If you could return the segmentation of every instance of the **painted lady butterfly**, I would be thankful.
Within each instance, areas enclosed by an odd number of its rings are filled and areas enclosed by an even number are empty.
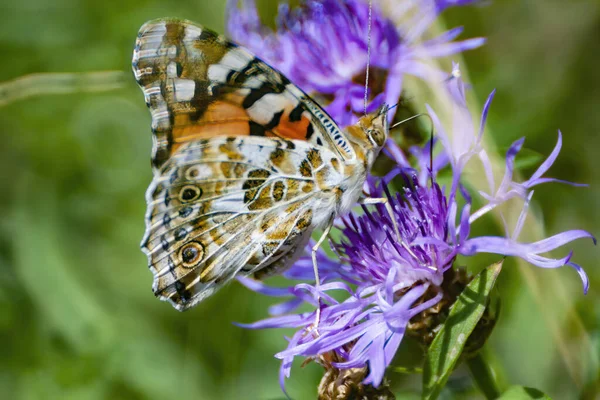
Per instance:
[[[147,192],[146,232],[141,245],[154,275],[153,292],[162,300],[169,300],[178,311],[188,309],[213,293],[236,275],[250,275],[261,278],[288,267],[300,256],[314,229],[324,229],[324,233],[312,252],[316,271],[316,250],[329,232],[334,218],[348,211],[360,199],[366,175],[388,136],[387,107],[365,117],[343,132],[328,114],[304,92],[267,64],[224,37],[191,22],[173,19],[160,19],[146,23],[139,32],[133,56],[133,70],[152,115],[154,178]],[[363,199],[364,203],[380,202],[376,199]]]

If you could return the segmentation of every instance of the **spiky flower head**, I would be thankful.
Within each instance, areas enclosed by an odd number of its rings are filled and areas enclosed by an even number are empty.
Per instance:
[[[382,206],[343,218],[338,223],[342,239],[333,245],[340,257],[337,261],[319,253],[319,268],[324,277],[321,285],[315,286],[303,283],[287,288],[275,289],[254,281],[242,279],[242,283],[255,290],[273,296],[291,296],[291,300],[271,308],[272,318],[245,326],[252,328],[288,327],[297,329],[285,350],[275,356],[282,359],[281,380],[289,374],[292,361],[295,356],[311,357],[324,365],[341,371],[358,368],[366,368],[364,383],[378,387],[400,344],[414,322],[422,319],[423,313],[438,313],[440,303],[450,298],[448,276],[457,276],[453,264],[458,255],[470,257],[480,253],[491,253],[503,256],[516,256],[540,268],[555,268],[567,265],[575,269],[582,280],[584,293],[588,288],[588,278],[582,268],[571,261],[572,252],[563,258],[555,259],[542,255],[577,239],[594,237],[584,230],[571,230],[531,243],[519,242],[518,237],[525,221],[534,186],[557,180],[543,177],[559,154],[562,141],[560,131],[555,149],[527,181],[521,182],[514,180],[515,157],[523,145],[523,139],[516,141],[507,152],[504,178],[496,189],[490,163],[481,145],[485,121],[494,93],[490,95],[484,107],[479,128],[475,126],[466,107],[463,82],[456,73],[448,83],[455,100],[453,134],[449,136],[434,111],[429,108],[441,146],[435,159],[431,161],[429,145],[411,151],[415,167],[407,161],[408,157],[391,142],[387,154],[396,161],[396,166],[384,178],[369,178],[370,196],[386,197],[392,206],[393,216]],[[506,236],[471,236],[471,227],[478,219],[510,199],[521,199],[522,211],[512,233]],[[481,193],[484,205],[475,212],[471,212],[471,197],[477,194],[467,190],[462,181],[464,168],[477,155],[488,178],[490,193]],[[295,264],[285,275],[294,279],[311,279],[313,266],[308,256]],[[320,321],[318,327],[314,326],[316,312],[292,313],[302,302],[320,308]],[[449,169],[451,173],[450,185],[443,187],[438,183],[438,172]],[[390,184],[399,179],[402,183],[398,191],[392,192]],[[331,295],[333,291],[341,291],[346,294],[342,301]],[[401,237],[395,233],[392,217],[396,222]]]

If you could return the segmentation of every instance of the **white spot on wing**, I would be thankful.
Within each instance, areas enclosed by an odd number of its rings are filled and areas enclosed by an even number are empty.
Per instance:
[[[289,101],[282,94],[270,93],[263,96],[252,105],[247,111],[251,118],[256,122],[264,125],[269,123],[272,119],[274,114],[284,109]]]
[[[250,55],[240,48],[233,48],[227,52],[219,62],[208,67],[208,80],[215,82],[224,83],[227,81],[227,77],[231,71],[240,71],[245,68],[252,59]]]
[[[195,82],[192,80],[184,79],[180,79],[176,78],[174,81],[174,97],[175,101],[189,101],[193,98],[195,90]]]
[[[185,26],[184,40],[197,40],[200,35],[201,35],[202,31],[201,27],[190,25]]]
[[[252,76],[244,82],[244,87],[252,88],[256,89],[260,87],[261,87],[264,82],[264,81],[256,76]]]
[[[246,51],[238,47],[237,48],[233,48],[228,51],[219,62],[219,64],[227,67],[233,70],[239,71],[248,65],[252,58]]]
[[[208,77],[209,81],[215,82],[224,83],[226,82],[227,76],[230,71],[230,69],[223,66],[219,64],[214,64],[209,66],[208,71]]]

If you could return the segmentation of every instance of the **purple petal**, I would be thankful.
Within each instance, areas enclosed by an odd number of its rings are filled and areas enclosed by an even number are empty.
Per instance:
[[[376,338],[380,336],[384,336],[388,331],[381,315],[376,315],[371,316],[371,320],[378,321],[356,341],[349,354],[349,360],[359,360],[363,362],[368,361],[371,347]]]
[[[410,318],[410,308],[414,302],[418,300],[426,291],[429,286],[428,284],[416,286],[403,295],[391,308],[383,313],[389,328],[393,331],[401,330],[405,329],[407,323]]]
[[[587,294],[589,287],[589,279],[587,275],[581,266],[573,262],[569,261],[567,264],[575,269],[579,275],[582,281],[584,294]]]
[[[595,238],[588,232],[581,230],[573,230],[561,233],[540,241],[528,244],[520,243],[510,239],[498,237],[480,237],[467,240],[464,245],[460,249],[460,253],[468,256],[477,253],[493,253],[508,256],[516,256],[522,258],[534,265],[544,268],[555,268],[563,266],[570,261],[570,255],[561,259],[555,259],[539,256],[540,253],[548,252],[574,240],[589,237],[596,243]]]
[[[485,174],[486,174],[486,178],[488,182],[490,193],[492,193],[493,192],[495,187],[495,183],[493,171],[491,162],[486,152],[483,148],[479,153],[478,155],[483,165]]]
[[[536,242],[529,244],[530,247],[534,253],[541,253],[548,252],[566,244],[577,239],[584,238],[591,238],[596,245],[596,240],[594,236],[588,232],[583,230],[570,230]]]
[[[565,184],[576,187],[589,187],[589,185],[587,184],[577,183],[559,179],[551,178],[541,178],[534,180],[530,180],[526,182],[526,186],[527,188],[531,188],[537,185],[552,182]]]
[[[448,8],[452,7],[469,5],[477,3],[481,1],[482,0],[435,0],[435,4],[436,6],[437,12],[441,12]]]
[[[506,157],[506,161],[505,174],[502,182],[498,191],[502,193],[506,191],[512,182],[512,179],[514,170],[515,158],[518,153],[521,149],[523,145],[525,139],[524,137],[512,143],[507,152]]]
[[[367,357],[366,352],[364,355],[350,359],[349,361],[332,363],[332,365],[338,368],[338,369],[342,369],[359,368],[365,366],[365,365],[367,361]]]
[[[272,287],[268,286],[261,282],[251,278],[240,276],[235,278],[243,285],[249,289],[255,292],[265,295],[273,297],[283,297],[290,296],[291,292],[290,288],[280,288]]]
[[[394,269],[391,269],[386,278],[385,285],[386,300],[388,303],[394,301],[394,285],[396,276],[398,272],[397,268],[392,268]]]
[[[250,329],[282,328],[299,328],[308,325],[308,321],[314,320],[315,316],[315,312],[311,312],[313,313],[296,314],[280,316],[266,319],[248,324],[238,323],[234,323],[234,325],[245,328]]]
[[[403,331],[398,331],[394,332],[388,340],[385,346],[385,360],[386,366],[391,364],[395,355],[395,354],[401,343],[406,330],[401,330]]]
[[[442,43],[430,45],[426,45],[414,53],[423,58],[435,58],[444,57],[480,47],[484,45],[487,40],[484,38],[473,38],[458,42]]]
[[[432,298],[420,304],[414,308],[410,310],[410,318],[411,318],[417,315],[425,310],[434,306],[441,301],[444,295],[442,291],[438,291],[438,293]]]
[[[292,355],[304,355],[306,356],[325,353],[326,352],[337,348],[361,336],[375,325],[375,321],[369,320],[357,325],[356,325],[336,335],[324,336],[320,337],[317,341],[303,344],[276,354],[275,357],[282,358]]]
[[[452,247],[451,246],[442,240],[438,238],[432,237],[418,237],[410,243],[411,246],[424,245],[433,245],[437,247],[439,247],[445,250],[449,249]]]
[[[365,379],[365,384],[371,384],[375,387],[378,387],[383,379],[386,368],[384,348],[385,336],[383,335],[378,335],[371,344],[369,352],[370,355],[369,360],[369,375]]]
[[[583,184],[575,183],[568,181],[551,178],[541,178],[544,173],[552,166],[559,154],[562,146],[562,134],[559,129],[557,143],[551,154],[548,157],[540,166],[532,176],[527,181],[522,183],[525,188],[529,189],[532,187],[543,183],[554,182],[562,183],[578,187],[584,187],[588,185]]]
[[[533,181],[539,178],[551,167],[558,156],[560,152],[562,145],[562,135],[559,129],[558,134],[558,139],[555,147],[552,152],[531,177],[529,181]]]
[[[332,304],[337,304],[336,300],[325,292],[331,290],[342,290],[352,294],[351,288],[344,282],[330,282],[332,283],[323,284],[318,286],[314,286],[309,284],[303,283],[295,285],[294,291],[304,291],[310,293],[315,299],[319,296],[322,301],[326,301]]]
[[[282,390],[288,399],[290,398],[285,389],[285,379],[289,377],[291,372],[291,368],[293,361],[294,356],[290,356],[283,359],[282,360],[279,372],[279,383]],[[288,348],[293,347],[296,345],[302,336],[303,331],[299,331],[293,336],[288,345]]]
[[[388,139],[385,146],[384,151],[385,153],[401,167],[405,168],[410,166],[410,164],[406,158],[403,152],[393,139]]]
[[[480,127],[477,140],[479,144],[480,143],[482,139],[489,110],[492,101],[495,95],[496,91],[495,88],[490,94],[487,99],[484,105],[480,123]]]
[[[436,44],[451,41],[455,39],[464,31],[464,27],[460,26],[451,29],[441,34],[434,38],[429,40],[424,43],[424,46],[427,46],[431,44]]]
[[[292,312],[293,311],[303,304],[303,299],[299,298],[292,298],[291,300],[278,304],[269,307],[268,312],[271,315],[276,316]]]
[[[532,190],[526,199],[518,219],[516,226],[512,235],[511,239],[516,241],[521,231],[525,221],[530,202],[534,192]],[[504,226],[508,233],[507,223],[503,217]]]
[[[394,73],[398,74],[402,73],[415,76],[421,79],[426,80],[437,82],[443,81],[448,76],[445,72],[437,68],[420,61],[416,60],[406,60],[401,64],[395,67]]]
[[[449,237],[452,242],[456,242],[456,223],[457,205],[455,201],[452,201],[448,212],[447,223],[447,228],[449,233]]]

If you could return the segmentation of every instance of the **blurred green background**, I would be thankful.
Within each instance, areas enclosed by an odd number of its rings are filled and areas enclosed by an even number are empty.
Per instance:
[[[4,0],[0,4],[0,82],[36,72],[127,71],[121,88],[104,91],[67,80],[49,91],[81,85],[77,93],[35,96],[8,102],[0,97],[0,207],[0,397],[8,399],[176,399],[282,399],[277,379],[279,363],[272,355],[286,346],[282,331],[247,331],[232,325],[232,321],[249,322],[265,317],[270,299],[254,294],[234,283],[189,312],[180,313],[155,299],[150,289],[152,278],[139,247],[144,228],[144,192],[151,179],[149,113],[130,73],[130,58],[137,30],[145,20],[165,16],[187,18],[224,32],[225,2],[203,0],[179,1]],[[580,227],[598,235],[600,223],[600,134],[600,2],[548,0],[514,1],[496,0],[483,6],[447,10],[442,23],[449,27],[465,25],[463,37],[488,36],[487,46],[464,55],[464,68],[480,103],[494,87],[498,90],[489,119],[490,135],[501,150],[521,136],[527,135],[526,148],[545,155],[553,149],[559,127],[564,134],[564,150],[549,175],[592,185],[587,190],[557,185],[538,188],[534,198],[547,234]],[[597,249],[587,241],[574,242],[575,261],[584,266],[591,279],[590,293],[584,297],[577,275],[570,269],[543,271],[507,262],[499,283],[504,302],[500,321],[487,348],[504,382],[537,387],[557,399],[596,398],[600,333],[600,273]],[[295,399],[312,399],[322,371],[313,363],[301,369],[298,362],[286,387]],[[443,398],[478,398],[466,370],[457,369]],[[390,374],[400,398],[419,399],[419,375]],[[274,16],[275,1],[258,1],[266,17]],[[411,343],[406,342],[406,360],[411,357]]]

